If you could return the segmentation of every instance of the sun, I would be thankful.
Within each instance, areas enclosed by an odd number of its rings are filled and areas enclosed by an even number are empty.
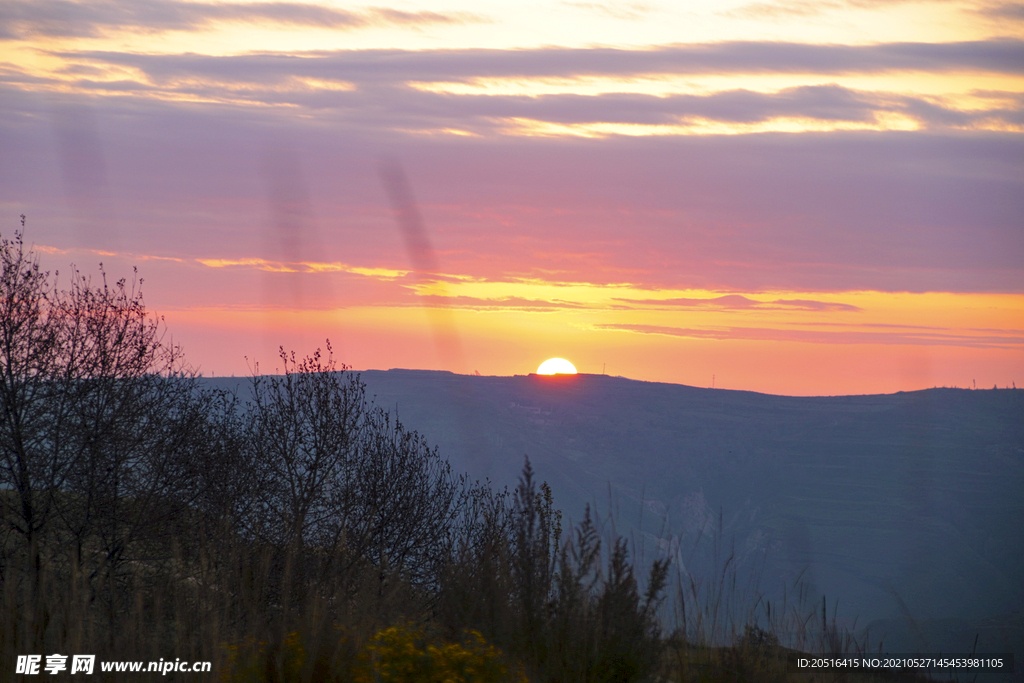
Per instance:
[[[543,362],[538,368],[537,375],[571,374],[577,374],[577,371],[573,364],[566,360],[561,358],[552,358]]]

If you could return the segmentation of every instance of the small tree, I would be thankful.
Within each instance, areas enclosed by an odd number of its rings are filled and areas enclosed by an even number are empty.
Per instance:
[[[466,479],[453,476],[449,464],[415,432],[409,431],[385,410],[370,403],[358,375],[334,362],[328,341],[326,359],[320,350],[301,360],[281,349],[284,375],[262,376],[257,370],[252,379],[252,399],[243,422],[248,430],[245,441],[260,482],[256,488],[260,501],[251,518],[251,533],[278,550],[289,549],[301,566],[291,566],[284,575],[303,583],[315,577],[300,575],[319,567],[320,579],[338,579],[350,589],[363,570],[373,566],[379,593],[390,576],[397,575],[412,585],[424,586],[435,583],[439,570],[448,563],[454,541],[453,527],[467,501]]]
[[[254,534],[273,544],[300,548],[310,546],[334,548],[343,538],[346,513],[353,508],[355,491],[351,481],[357,470],[358,430],[365,411],[365,387],[343,364],[339,372],[328,343],[326,360],[319,349],[310,357],[300,360],[280,349],[284,372],[282,376],[261,376],[258,365],[251,381],[253,399],[245,419],[249,432],[247,441],[262,482],[258,514],[251,520]]]
[[[545,481],[537,491],[532,465],[526,457],[522,475],[513,499],[513,557],[512,568],[523,624],[524,646],[539,660],[545,659],[547,644],[543,636],[547,626],[549,602],[553,591],[561,533],[561,512],[554,508],[552,492]]]

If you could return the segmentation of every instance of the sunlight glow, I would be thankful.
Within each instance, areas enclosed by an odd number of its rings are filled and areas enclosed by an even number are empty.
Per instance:
[[[570,375],[577,374],[577,370],[573,364],[566,360],[561,358],[552,358],[543,362],[539,367],[536,374],[541,375],[547,375],[566,374]]]
[[[1024,90],[1024,77],[1016,75],[965,70],[960,72],[897,71],[877,73],[800,73],[652,74],[644,76],[619,77],[602,75],[597,76],[516,78],[488,77],[467,78],[461,81],[410,81],[405,84],[419,91],[441,94],[539,97],[547,95],[570,95],[593,96],[628,93],[664,97],[676,95],[691,95],[702,96],[739,90],[768,94],[776,94],[788,88],[835,85],[854,90],[877,93],[898,93],[950,98],[960,108],[984,106],[974,101],[979,100],[986,106],[994,99],[1006,99],[1012,105],[1012,94]]]
[[[506,119],[511,124],[501,130],[504,134],[531,137],[547,137],[566,136],[588,138],[604,138],[612,136],[724,135],[734,135],[771,132],[883,131],[887,130],[912,131],[922,128],[917,121],[896,112],[878,114],[872,121],[832,121],[806,118],[786,117],[777,117],[754,123],[730,123],[695,117],[686,119],[677,124],[592,123],[565,124],[519,118]],[[978,125],[975,129],[986,129],[988,126]]]
[[[352,266],[338,262],[325,263],[321,262],[308,262],[288,263],[271,261],[260,258],[245,258],[241,259],[195,259],[201,264],[211,268],[254,267],[258,270],[270,272],[291,273],[329,273],[333,272],[357,274],[367,277],[389,280],[402,278],[408,275],[410,271],[381,268],[371,268]]]

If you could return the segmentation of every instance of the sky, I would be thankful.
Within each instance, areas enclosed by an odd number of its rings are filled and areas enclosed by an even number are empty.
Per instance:
[[[994,0],[827,0],[615,3],[595,2],[406,1],[365,4],[330,2],[183,2],[176,0],[5,0],[0,9],[0,235],[11,237],[26,214],[25,235],[45,267],[66,280],[73,264],[88,276],[141,277],[147,308],[165,320],[167,336],[203,375],[244,375],[280,370],[279,347],[304,355],[330,342],[336,360],[358,369],[415,368],[492,375],[527,374],[554,355],[568,359],[582,372],[794,396],[884,393],[940,386],[989,388],[1024,385],[1024,4]]]

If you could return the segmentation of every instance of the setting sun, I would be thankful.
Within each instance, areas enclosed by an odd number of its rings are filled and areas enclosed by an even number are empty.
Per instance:
[[[577,371],[573,364],[566,360],[561,358],[553,358],[545,361],[538,367],[537,374],[542,375],[569,374],[577,374]]]

